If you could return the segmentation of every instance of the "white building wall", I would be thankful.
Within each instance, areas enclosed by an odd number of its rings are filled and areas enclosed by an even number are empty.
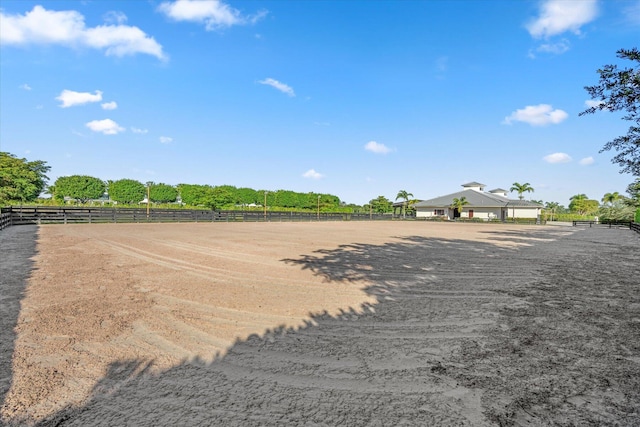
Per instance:
[[[508,207],[508,218],[531,218],[535,219],[539,216],[541,212],[541,208],[528,208]]]
[[[478,218],[486,220],[493,219],[500,219],[500,208],[467,208],[465,207],[462,212],[461,215],[462,218],[469,218],[470,210],[473,210],[473,219]]]
[[[451,211],[447,208],[416,208],[416,217],[419,218],[431,218],[433,217],[442,216],[442,215],[436,214],[436,210],[443,211],[444,211],[443,215],[445,216],[453,215],[453,211],[451,209]]]
[[[541,208],[529,208],[517,207],[501,208],[497,207],[493,208],[480,208],[476,207],[471,210],[473,210],[473,218],[478,218],[486,220],[497,219],[502,219],[501,213],[502,209],[506,210],[506,215],[505,219],[510,218],[529,218],[536,219],[541,213]],[[440,211],[444,211],[444,215],[450,219],[453,219],[453,209],[445,208],[416,208],[416,218],[431,218],[442,215],[436,214],[436,210]],[[469,218],[469,212],[470,208],[465,207],[461,214],[461,218]]]
[[[453,219],[454,210],[447,208],[416,208],[416,218],[434,218],[442,215],[436,213],[436,211],[443,211],[443,215],[450,219]],[[478,218],[486,220],[495,219],[501,219],[500,212],[500,208],[473,208],[473,218]],[[461,214],[461,218],[469,218],[470,208],[464,208]]]

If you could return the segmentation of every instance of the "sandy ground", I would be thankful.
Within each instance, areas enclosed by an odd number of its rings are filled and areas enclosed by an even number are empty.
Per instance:
[[[11,227],[0,232],[0,419],[7,425],[85,426],[230,425],[640,425],[640,236],[627,230],[406,222],[342,223],[128,224]]]

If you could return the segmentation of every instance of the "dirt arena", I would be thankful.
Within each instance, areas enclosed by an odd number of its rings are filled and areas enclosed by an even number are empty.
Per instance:
[[[439,425],[455,426],[640,425],[640,235],[627,230],[541,226],[396,222],[141,224],[17,226],[0,231],[0,422],[7,425],[77,426],[340,425],[358,426]]]

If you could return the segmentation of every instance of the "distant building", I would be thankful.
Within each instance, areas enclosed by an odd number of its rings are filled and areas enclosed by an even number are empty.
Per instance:
[[[506,220],[510,218],[527,218],[538,219],[543,206],[538,203],[527,201],[507,198],[507,190],[498,188],[485,192],[485,185],[477,182],[471,182],[462,185],[464,190],[435,198],[418,202],[413,205],[417,218],[441,217],[446,219],[465,218],[478,218],[486,220]],[[463,196],[468,203],[463,207],[461,212],[451,206],[455,197],[460,200]]]

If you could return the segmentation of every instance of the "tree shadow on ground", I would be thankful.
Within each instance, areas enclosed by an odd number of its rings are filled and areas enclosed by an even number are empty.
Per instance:
[[[14,353],[16,335],[15,330],[20,312],[21,304],[29,278],[34,270],[34,258],[37,253],[37,244],[38,228],[34,225],[8,227],[0,232],[0,365],[0,403],[3,403],[12,383],[12,357]]]
[[[628,311],[640,302],[627,286],[618,286],[621,275],[610,276],[611,281],[584,284],[592,265],[591,255],[612,246],[594,247],[577,239],[541,240],[529,247],[509,248],[486,242],[408,236],[380,245],[353,243],[281,261],[350,287],[365,282],[367,293],[376,297],[378,303],[345,308],[339,316],[313,312],[303,328],[277,327],[234,344],[225,355],[209,363],[191,360],[157,374],[151,371],[152,360],[115,361],[83,407],[69,407],[42,421],[40,425],[367,425],[508,425],[534,423],[544,424],[612,424],[631,425],[638,420],[640,347],[627,343],[624,364],[610,354],[611,347],[622,352],[622,342],[639,334]],[[602,299],[602,291],[618,308],[615,312],[605,311]],[[614,252],[610,254],[628,264],[628,252]],[[566,252],[574,264],[558,259],[556,254]],[[601,316],[598,325],[594,325],[593,313]],[[580,292],[580,304],[574,304],[576,292]],[[617,336],[609,332],[615,326]]]

